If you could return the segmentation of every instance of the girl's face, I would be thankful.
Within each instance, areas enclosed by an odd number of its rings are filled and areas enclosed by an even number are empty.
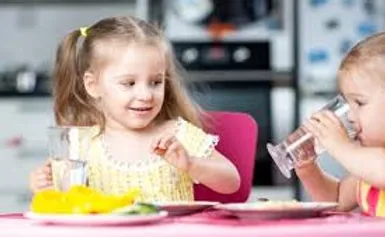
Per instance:
[[[116,50],[109,53],[110,58],[108,62],[102,69],[97,77],[92,74],[85,74],[84,79],[85,86],[89,94],[97,100],[107,120],[107,126],[122,129],[143,129],[150,125],[161,110],[164,101],[165,93],[165,83],[166,61],[159,48],[137,44],[130,44],[126,46],[121,46]]]
[[[369,75],[365,73],[353,72],[340,79],[340,87],[341,91],[347,100],[351,108],[349,115],[350,120],[353,122],[357,130],[357,138],[363,146],[378,146],[385,147],[385,91],[380,78],[373,78],[373,75]]]

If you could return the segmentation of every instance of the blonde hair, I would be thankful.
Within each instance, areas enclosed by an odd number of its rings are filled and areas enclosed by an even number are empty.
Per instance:
[[[99,51],[103,48],[108,48],[108,44],[114,42],[118,42],[125,45],[131,43],[138,43],[152,46],[156,46],[163,50],[165,58],[167,62],[165,91],[165,98],[164,103],[156,121],[174,119],[180,116],[197,126],[201,126],[201,117],[202,113],[198,105],[192,101],[184,87],[180,72],[181,69],[174,56],[170,44],[161,31],[157,27],[135,17],[114,17],[101,20],[88,28],[83,43],[78,47],[78,40],[81,35],[84,35],[84,29],[79,29],[69,33],[62,41],[58,47],[53,78],[53,90],[55,119],[58,125],[82,126],[88,126],[99,125],[103,131],[105,127],[105,117],[97,107],[96,102],[86,91],[83,82],[83,75],[87,70],[98,71],[107,60]]]
[[[340,81],[344,78],[349,78],[352,73],[365,71],[366,76],[364,77],[369,79],[380,78],[383,84],[385,83],[384,79],[385,71],[383,66],[385,57],[385,32],[380,32],[382,33],[375,34],[363,40],[358,43],[349,51],[341,62],[337,74],[339,81]],[[367,75],[370,74],[370,76]]]

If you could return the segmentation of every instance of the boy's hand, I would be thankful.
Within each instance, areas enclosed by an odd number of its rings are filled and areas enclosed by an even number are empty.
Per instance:
[[[39,191],[45,189],[53,187],[52,176],[51,162],[48,160],[44,165],[40,167],[33,171],[30,175],[29,183],[30,185],[30,189],[35,193]]]
[[[304,125],[308,131],[314,135],[322,145],[325,149],[331,153],[337,149],[339,149],[344,146],[351,143],[351,141],[348,135],[346,130],[343,125],[339,119],[333,112],[329,111],[321,111],[314,114],[309,121],[307,121]]]
[[[156,139],[155,139],[151,147],[151,151],[156,154],[162,157],[169,163],[178,169],[184,172],[188,172],[191,164],[191,160],[186,149],[183,146],[175,137],[173,134],[166,134]]]

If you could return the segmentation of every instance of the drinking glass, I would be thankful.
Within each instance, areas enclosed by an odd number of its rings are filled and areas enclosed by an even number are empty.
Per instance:
[[[269,143],[267,144],[267,148],[271,156],[280,170],[286,178],[290,178],[292,169],[317,158],[320,154],[324,152],[325,150],[313,136],[313,135],[308,132],[303,125],[302,125],[289,135],[286,139],[275,146]],[[329,110],[335,113],[336,116],[340,119],[350,138],[354,138],[356,136],[356,132],[354,126],[348,118],[349,106],[348,104],[342,95],[337,95],[320,110]]]
[[[49,141],[48,145],[51,162],[53,185],[55,189],[62,191],[67,191],[72,185],[86,185],[87,179],[86,169],[87,165],[85,157],[81,157],[80,149],[82,149],[80,141],[80,137],[81,131],[86,127],[72,127],[56,126],[48,128],[48,135]]]

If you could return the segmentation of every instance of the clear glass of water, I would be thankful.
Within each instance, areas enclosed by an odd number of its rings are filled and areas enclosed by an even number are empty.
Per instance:
[[[83,141],[82,143],[80,135],[85,128],[86,127],[66,127],[56,126],[48,128],[48,138],[49,140],[48,145],[51,164],[53,184],[54,188],[61,191],[65,191],[74,185],[86,185],[87,181],[87,163],[85,157],[81,157],[82,155],[81,149],[86,149]]]
[[[316,139],[307,131],[303,125],[302,125],[292,133],[283,141],[276,145],[267,144],[267,148],[271,156],[280,170],[286,178],[291,178],[291,170],[295,167],[315,159],[322,153],[325,151]],[[353,138],[357,135],[353,124],[348,120],[349,105],[343,97],[342,95],[338,95],[325,105],[321,110],[329,110],[335,113],[340,120],[347,131],[350,138]]]

